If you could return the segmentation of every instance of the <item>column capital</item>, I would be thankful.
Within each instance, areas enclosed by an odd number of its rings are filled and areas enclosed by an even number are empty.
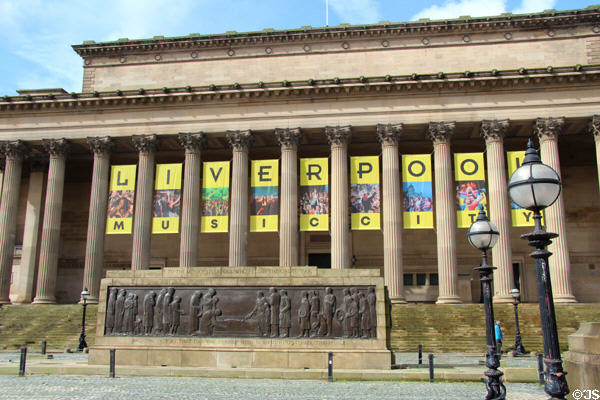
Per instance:
[[[6,159],[22,159],[27,152],[28,152],[28,148],[24,142],[20,140],[15,140],[11,141],[4,141],[0,143],[0,152],[4,155]]]
[[[397,145],[400,138],[403,132],[403,126],[402,122],[397,124],[377,124],[377,138],[381,144],[393,145]]]
[[[534,124],[534,135],[536,135],[540,141],[549,140],[556,140],[561,132],[564,125],[564,117],[560,117],[558,118],[537,118]]]
[[[302,134],[300,128],[275,128],[275,135],[279,143],[282,148],[296,148],[300,141]]]
[[[600,140],[600,115],[594,115],[591,120],[589,124],[589,129],[590,131],[594,136],[596,140]]]
[[[182,132],[178,134],[178,140],[181,146],[188,152],[199,152],[205,147],[207,142],[207,138],[204,132]]]
[[[156,134],[150,134],[148,135],[132,135],[132,141],[134,146],[138,152],[143,154],[147,154],[155,152],[158,146],[158,140]]]
[[[435,143],[442,142],[448,142],[454,133],[455,127],[455,122],[443,122],[430,122],[428,126],[428,131],[427,133],[431,141]]]
[[[34,157],[33,158],[29,158],[29,172],[46,172],[48,168],[48,158]]]
[[[100,155],[108,155],[112,151],[114,147],[114,143],[108,135],[103,137],[87,137],[87,141],[91,151],[95,154]]]
[[[254,137],[251,130],[228,130],[226,133],[226,138],[234,151],[247,151],[250,147],[254,141]]]
[[[502,120],[483,120],[481,124],[480,133],[486,142],[499,141],[503,140],[510,124],[510,122],[507,118]]]
[[[327,126],[325,128],[325,133],[327,137],[328,141],[330,145],[344,145],[349,143],[351,138],[351,126],[337,126],[333,127]]]

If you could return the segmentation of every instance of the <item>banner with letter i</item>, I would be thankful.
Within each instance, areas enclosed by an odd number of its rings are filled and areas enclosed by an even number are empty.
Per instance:
[[[433,198],[432,179],[431,158],[430,154],[403,154],[402,159],[403,197],[403,224],[405,229],[433,229]]]
[[[300,160],[300,191],[299,195],[300,209],[300,231],[329,231],[329,218],[328,173],[328,158],[306,158]]]
[[[520,207],[515,203],[511,201],[511,214],[512,226],[517,227],[526,227],[535,225],[533,218],[533,212]],[[507,153],[508,180],[516,170],[520,167],[525,157],[525,151],[515,151]],[[544,221],[542,217],[542,224]]]
[[[230,161],[223,161],[221,162],[203,162],[203,169],[202,207],[201,226],[201,232],[205,233],[228,232],[229,212],[229,193],[230,171]]]
[[[278,221],[279,199],[278,189],[279,179],[279,160],[253,160],[251,163],[251,194],[250,217],[250,232],[278,232]]]
[[[379,174],[379,156],[365,156],[363,157],[351,157],[350,164],[350,186],[351,226],[352,230],[376,230],[380,229],[380,218],[381,208]]]
[[[457,228],[469,228],[476,219],[478,214],[480,205],[486,207],[487,214],[487,204],[485,182],[485,174],[483,153],[454,153],[455,168],[455,172],[457,215]]]
[[[136,165],[115,165],[111,167],[111,174],[109,186],[109,193],[107,215],[106,234],[132,234],[135,186],[136,178]]]
[[[156,164],[155,186],[153,207],[152,234],[173,233],[179,233],[179,225],[181,201],[181,189],[182,163],[177,164]]]

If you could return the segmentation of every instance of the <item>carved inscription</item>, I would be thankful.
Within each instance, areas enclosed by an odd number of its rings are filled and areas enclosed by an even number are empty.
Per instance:
[[[367,339],[376,337],[377,317],[375,288],[371,286],[359,287],[179,287],[109,287],[106,307],[105,336],[189,336],[212,337],[319,338],[355,338]]]

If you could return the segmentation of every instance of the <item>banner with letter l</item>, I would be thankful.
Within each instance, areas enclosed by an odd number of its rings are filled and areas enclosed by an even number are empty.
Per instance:
[[[136,165],[112,165],[109,187],[109,194],[107,212],[106,234],[132,234],[135,189],[136,179]]]

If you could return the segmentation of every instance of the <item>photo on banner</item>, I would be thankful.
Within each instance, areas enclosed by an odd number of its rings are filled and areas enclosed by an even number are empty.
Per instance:
[[[229,212],[229,193],[230,171],[230,161],[223,161],[221,162],[203,162],[203,182],[201,207],[202,211],[201,218],[201,232],[206,233],[228,232]]]
[[[454,153],[455,169],[456,196],[457,216],[457,228],[469,228],[476,219],[478,214],[480,205],[485,207],[488,213],[485,182],[485,174],[483,153]]]
[[[300,231],[329,231],[329,205],[328,182],[328,158],[306,158],[300,160],[300,191],[299,195],[300,217]]]
[[[134,200],[136,176],[136,165],[115,165],[111,167],[111,173],[109,185],[109,194],[107,211],[106,234],[131,234],[133,223]]]
[[[517,227],[527,227],[536,225],[533,219],[533,212],[520,207],[515,203],[511,201],[511,216],[512,226]],[[525,151],[513,151],[507,153],[508,180],[512,175],[521,165],[525,157]],[[542,224],[544,222],[542,217]],[[541,216],[543,217],[543,211]]]
[[[351,229],[355,230],[380,230],[381,200],[379,178],[379,156],[362,156],[360,157],[351,157],[350,162],[350,184]]]
[[[250,232],[278,232],[279,192],[279,160],[274,160],[252,160],[251,165],[251,193],[250,216]]]
[[[156,169],[153,206],[152,233],[154,234],[179,233],[180,208],[181,206],[182,163],[176,164],[157,164]]]
[[[430,154],[403,154],[402,159],[403,197],[403,224],[405,229],[433,229],[433,198],[432,179],[431,158]]]

